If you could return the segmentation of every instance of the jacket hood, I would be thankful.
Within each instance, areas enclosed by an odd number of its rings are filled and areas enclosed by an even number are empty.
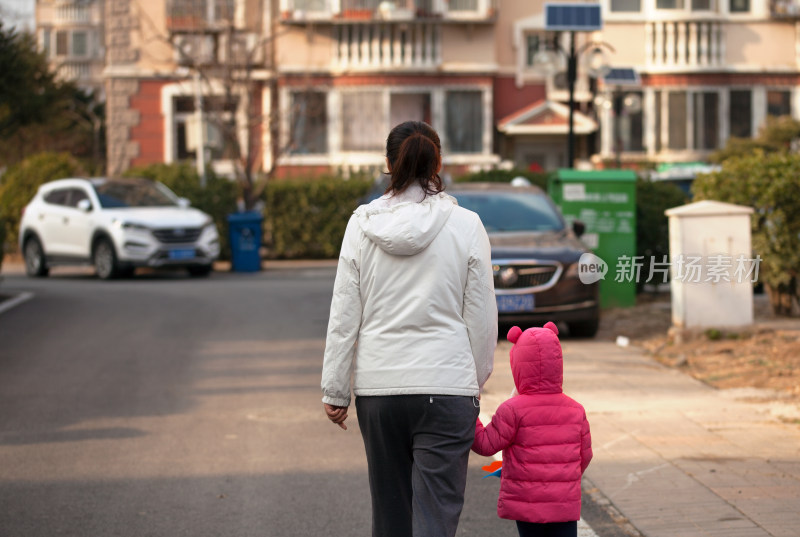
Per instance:
[[[457,203],[455,199],[444,193],[426,196],[420,187],[413,188],[409,187],[406,192],[392,197],[384,196],[358,208],[355,212],[358,224],[368,238],[386,252],[393,255],[410,256],[424,250],[435,238],[444,226]]]
[[[523,332],[519,327],[515,326],[509,331],[507,339],[514,344],[510,352],[511,368],[517,391],[521,394],[553,394],[562,392],[563,374],[563,367],[562,350],[558,337],[558,329],[554,323],[548,321],[543,328],[529,328]]]

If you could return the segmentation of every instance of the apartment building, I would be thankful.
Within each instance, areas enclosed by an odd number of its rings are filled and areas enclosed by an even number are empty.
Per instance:
[[[494,129],[493,121],[494,79],[497,69],[494,35],[498,13],[496,1],[482,0],[280,0],[276,66],[278,74],[282,145],[285,149],[278,159],[284,173],[334,169],[378,172],[385,169],[383,154],[387,134],[394,125],[406,120],[428,121],[441,135],[445,167],[451,174],[468,168],[493,166],[500,160],[493,147]]]
[[[641,74],[641,88],[626,88],[624,93],[633,97],[633,103],[642,103],[629,112],[621,110],[619,136],[614,136],[613,107],[601,108],[602,143],[595,161],[610,160],[616,149],[614,139],[618,141],[623,162],[634,163],[642,161],[671,162],[702,160],[732,136],[747,137],[755,135],[769,116],[791,115],[800,119],[800,3],[796,0],[602,0],[604,21],[603,40],[614,46],[613,64],[635,68]]]
[[[36,33],[39,45],[53,69],[61,79],[73,81],[84,89],[96,91],[102,97],[103,89],[103,70],[105,65],[104,26],[104,0],[37,0],[35,6]]]
[[[430,122],[442,136],[446,170],[452,174],[512,161],[518,167],[548,170],[568,165],[566,143],[569,126],[568,92],[565,76],[568,35],[545,32],[544,0],[106,0],[105,5],[105,78],[108,97],[109,173],[118,173],[136,164],[198,160],[198,148],[205,148],[201,156],[219,172],[232,174],[244,162],[258,170],[274,170],[279,176],[382,170],[384,138],[392,126],[408,118]],[[800,30],[796,0],[602,0],[604,30],[575,35],[580,56],[575,93],[576,165],[587,167],[702,160],[732,136],[753,136],[769,115],[800,114]],[[630,67],[639,74],[638,86],[613,87],[598,80],[598,60],[606,67]]]

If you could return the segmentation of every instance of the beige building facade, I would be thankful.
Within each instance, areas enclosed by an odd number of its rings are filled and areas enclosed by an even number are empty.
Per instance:
[[[95,91],[102,96],[103,88],[103,72],[105,65],[104,22],[104,0],[37,0],[35,6],[36,34],[39,45],[53,69],[61,79],[75,82],[82,88]]]
[[[138,164],[199,160],[228,175],[245,165],[281,176],[382,170],[384,138],[394,124],[410,119],[430,122],[442,136],[446,170],[452,174],[500,165],[547,170],[567,166],[568,90],[565,74],[569,33],[546,32],[542,0],[106,0],[93,20],[102,43],[108,121],[109,173],[116,174]],[[800,115],[800,11],[796,0],[602,0],[603,31],[576,34],[579,67],[575,90],[576,167],[606,167],[703,160],[731,136],[754,136],[770,115]],[[82,52],[82,37],[65,39],[54,24],[39,23],[38,31],[44,50]],[[602,82],[603,66],[632,68],[639,76],[636,86],[614,86]],[[74,4],[98,9],[92,1],[40,0],[40,13]]]

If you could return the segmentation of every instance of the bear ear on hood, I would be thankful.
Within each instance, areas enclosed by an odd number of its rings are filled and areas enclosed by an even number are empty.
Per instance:
[[[556,337],[559,333],[557,326],[552,322],[547,322],[544,326],[544,328],[546,328],[550,330],[555,333]]]
[[[519,326],[513,326],[509,331],[506,339],[512,343],[516,343],[523,332]]]

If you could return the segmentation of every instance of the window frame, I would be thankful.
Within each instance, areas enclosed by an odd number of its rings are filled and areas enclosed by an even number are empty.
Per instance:
[[[458,88],[446,88],[444,92],[443,106],[444,118],[444,130],[443,148],[447,153],[464,154],[480,154],[484,152],[485,148],[483,147],[484,117],[483,97],[485,93],[480,89]],[[477,148],[473,150],[472,147],[476,144],[470,143],[467,149],[453,147],[453,136],[451,136],[451,127],[449,110],[448,97],[453,94],[477,94],[479,105],[478,115],[480,119],[480,128],[473,129],[477,137]]]
[[[289,120],[288,143],[288,154],[292,156],[321,155],[328,154],[330,150],[330,145],[328,132],[329,116],[327,98],[328,94],[325,90],[289,90]],[[312,147],[312,150],[306,151],[297,151],[294,149],[295,145],[295,132],[296,118],[295,114],[296,108],[295,99],[299,96],[307,96],[312,95],[320,99],[319,103],[324,107],[322,111],[323,121],[322,126],[323,146],[322,151],[315,151],[316,147]],[[303,146],[309,146],[308,140],[306,140]]]

